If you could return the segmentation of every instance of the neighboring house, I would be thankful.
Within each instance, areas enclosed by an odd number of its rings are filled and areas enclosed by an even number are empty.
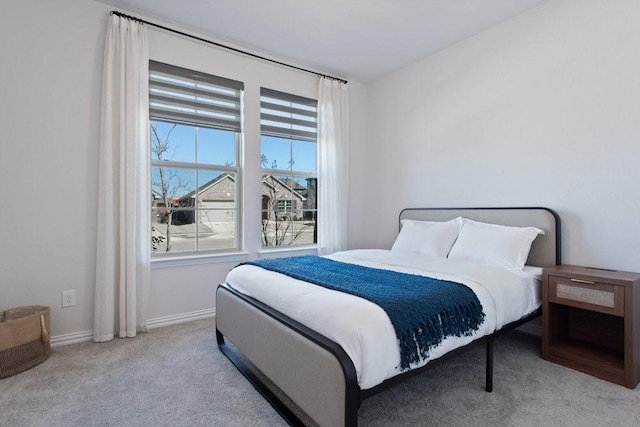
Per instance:
[[[168,215],[170,214],[173,208],[189,206],[191,205],[181,204],[181,201],[175,197],[170,200],[171,207],[167,209],[167,204],[161,194],[154,190],[152,190],[152,223],[156,222],[159,223],[166,223]],[[193,214],[186,212],[173,212],[172,225],[179,225],[193,222]]]
[[[315,209],[315,179],[307,179],[308,187],[304,187],[297,182],[289,178],[281,179],[272,175],[266,175],[262,182],[262,219],[269,219],[290,219],[296,220],[307,219],[312,219],[313,212],[302,212],[306,209]],[[175,207],[194,207],[198,198],[200,222],[220,222],[231,221],[236,210],[236,180],[232,174],[225,173],[212,180],[200,186],[197,191],[190,192],[179,198],[174,198],[171,203]],[[173,212],[172,223],[176,225],[195,223],[196,213],[191,210]],[[161,196],[157,192],[152,191],[153,206],[158,209],[158,214],[162,214],[162,210],[165,206]],[[166,223],[166,218],[159,220]]]
[[[152,223],[158,221],[154,221],[154,216],[158,218],[166,213],[166,206],[161,194],[154,190],[152,190],[151,204],[152,208]]]
[[[317,178],[308,178],[306,181],[307,187],[303,186],[296,181],[290,178],[281,178],[278,180],[286,186],[290,188],[304,198],[302,202],[302,217],[299,217],[300,213],[298,208],[298,219],[313,220],[316,208],[316,196]],[[264,179],[263,182],[263,211],[264,207]],[[270,174],[266,179],[272,177]]]
[[[192,207],[196,206],[196,197],[199,202],[198,206],[200,218],[199,222],[227,222],[233,220],[236,210],[236,179],[232,174],[224,173],[216,178],[200,186],[197,190],[186,194],[176,201],[177,206],[184,207]],[[195,211],[180,211],[174,213],[174,220],[176,224],[187,224],[195,222]]]
[[[262,220],[275,219],[277,214],[277,219],[288,219],[299,220],[303,219],[303,209],[307,209],[307,197],[308,189],[292,179],[288,178],[281,179],[271,175],[266,175],[262,181]]]

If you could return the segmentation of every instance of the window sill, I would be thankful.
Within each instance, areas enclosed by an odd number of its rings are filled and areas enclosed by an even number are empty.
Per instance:
[[[258,252],[261,258],[276,258],[286,256],[309,255],[318,255],[318,249],[316,245],[312,245],[308,246],[288,247],[284,248],[281,247],[272,249],[263,249]]]
[[[245,261],[248,256],[248,252],[232,252],[234,253],[198,255],[179,257],[161,258],[151,259],[151,268],[152,270],[164,268],[169,268],[194,265],[198,265],[218,263],[237,262]]]

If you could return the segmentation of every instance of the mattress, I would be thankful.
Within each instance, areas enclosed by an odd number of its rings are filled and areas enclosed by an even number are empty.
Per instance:
[[[393,326],[384,310],[375,304],[359,297],[328,289],[292,278],[251,265],[242,265],[230,271],[226,281],[227,285],[266,304],[341,345],[354,364],[361,390],[369,389],[402,372],[400,368],[400,350]],[[541,268],[526,266],[523,271],[515,272],[477,263],[383,250],[354,250],[335,253],[326,258],[376,268],[421,275],[457,282],[468,286],[477,296],[483,308],[485,319],[478,329],[470,336],[445,338],[440,345],[430,351],[429,357],[411,367],[416,368],[482,336],[490,334],[504,326],[535,311],[541,304]]]

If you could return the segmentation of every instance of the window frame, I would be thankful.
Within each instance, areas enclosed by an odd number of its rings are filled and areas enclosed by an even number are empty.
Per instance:
[[[172,208],[172,212],[194,212],[194,250],[162,252],[151,250],[151,261],[170,261],[167,265],[187,265],[216,257],[222,260],[243,258],[246,254],[241,252],[242,242],[242,176],[243,169],[242,164],[243,120],[242,116],[244,83],[161,63],[150,60],[150,87],[149,116],[150,140],[152,139],[151,130],[153,123],[158,122],[193,127],[194,161],[154,159],[153,152],[150,148],[150,168],[148,176],[152,193],[157,193],[154,188],[154,172],[157,168],[194,171],[195,179],[193,194],[194,200],[193,206]],[[176,78],[196,79],[195,91],[199,87],[197,83],[210,84],[218,87],[225,82],[232,82],[239,93],[236,99],[238,116],[234,124],[227,126],[224,118],[217,123],[216,118],[205,117],[202,121],[179,114],[172,119],[171,112],[156,115],[152,106],[151,81],[155,66],[157,72],[165,75],[177,71]],[[199,206],[199,191],[207,182],[199,182],[201,172],[214,172],[222,175],[226,173],[233,174],[234,182],[233,217],[233,246],[221,248],[211,248],[199,249],[201,237],[198,228],[201,212],[211,210]],[[233,132],[234,148],[233,165],[201,162],[198,155],[200,129],[210,129]],[[155,222],[153,216],[157,210],[154,206],[152,195],[150,229]],[[198,96],[187,102],[198,103]],[[197,108],[194,114],[199,114]],[[205,80],[211,77],[211,81]]]
[[[317,123],[318,117],[317,100],[261,87],[260,92],[261,103],[260,108],[261,117],[260,132],[260,147],[261,157],[263,153],[263,137],[272,137],[289,140],[289,158],[293,160],[293,145],[295,141],[315,143],[315,163],[314,172],[295,171],[291,162],[288,169],[272,168],[261,166],[261,185],[265,186],[265,179],[270,176],[278,180],[285,178],[289,179],[292,185],[298,179],[315,179],[315,209],[305,209],[303,205],[299,207],[297,201],[293,199],[293,195],[296,190],[290,185],[291,195],[290,199],[275,199],[276,204],[268,210],[261,206],[260,216],[262,221],[260,244],[261,251],[286,251],[299,250],[303,251],[310,248],[317,248],[317,215],[319,211],[317,203],[317,188],[318,184],[317,161],[318,150],[317,145]],[[276,231],[275,244],[265,244],[267,239],[264,221],[274,221],[277,231],[279,217],[289,216],[292,228],[295,214],[299,209],[303,218],[306,212],[312,212],[314,220],[313,231],[313,242],[296,244],[292,229],[292,240],[288,243],[278,244]],[[269,124],[265,125],[263,121],[277,121],[278,117],[274,116],[268,112],[269,108],[264,108],[265,103],[270,104],[265,98],[311,107],[314,109],[315,132],[312,134],[304,130],[292,130],[293,126],[297,126],[302,122],[294,118],[292,112],[290,117],[284,119],[281,125],[286,126],[285,122],[289,122],[290,128],[277,128]],[[282,210],[279,205],[281,201],[288,201],[292,206],[287,210]],[[274,213],[274,219],[270,218],[270,211]],[[289,108],[293,110],[298,108],[291,106]],[[260,192],[264,199],[264,191]]]

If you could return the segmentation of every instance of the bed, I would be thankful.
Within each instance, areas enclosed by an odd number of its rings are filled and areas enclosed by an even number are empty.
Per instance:
[[[401,367],[398,346],[389,319],[380,308],[368,301],[360,302],[362,306],[349,305],[360,298],[299,281],[255,265],[244,265],[230,271],[225,284],[219,286],[216,295],[216,335],[219,348],[256,388],[291,425],[303,425],[302,421],[264,383],[249,367],[245,360],[271,381],[311,419],[320,426],[356,426],[359,405],[363,400],[476,346],[486,344],[486,391],[493,389],[493,340],[504,333],[524,324],[540,315],[540,268],[560,264],[560,221],[557,213],[547,208],[412,208],[402,210],[399,217],[401,231],[392,251],[372,250],[345,251],[327,257],[332,261],[420,275],[462,283],[474,291],[487,315],[475,331],[462,336],[447,337],[420,362]],[[481,264],[462,256],[472,240],[465,240],[474,225],[487,225],[537,229],[530,248],[522,261],[527,266],[516,272]],[[457,228],[454,247],[445,248],[451,260],[431,254],[432,245],[418,253],[403,252],[403,246],[420,236],[408,227],[436,224],[439,230],[445,229],[440,224],[456,224]],[[347,312],[356,313],[355,317],[366,321],[354,321],[340,317]],[[508,286],[490,286],[503,280],[513,282]],[[498,288],[507,289],[506,294],[495,293]],[[464,224],[466,234],[459,234]],[[446,241],[439,237],[438,244]]]

